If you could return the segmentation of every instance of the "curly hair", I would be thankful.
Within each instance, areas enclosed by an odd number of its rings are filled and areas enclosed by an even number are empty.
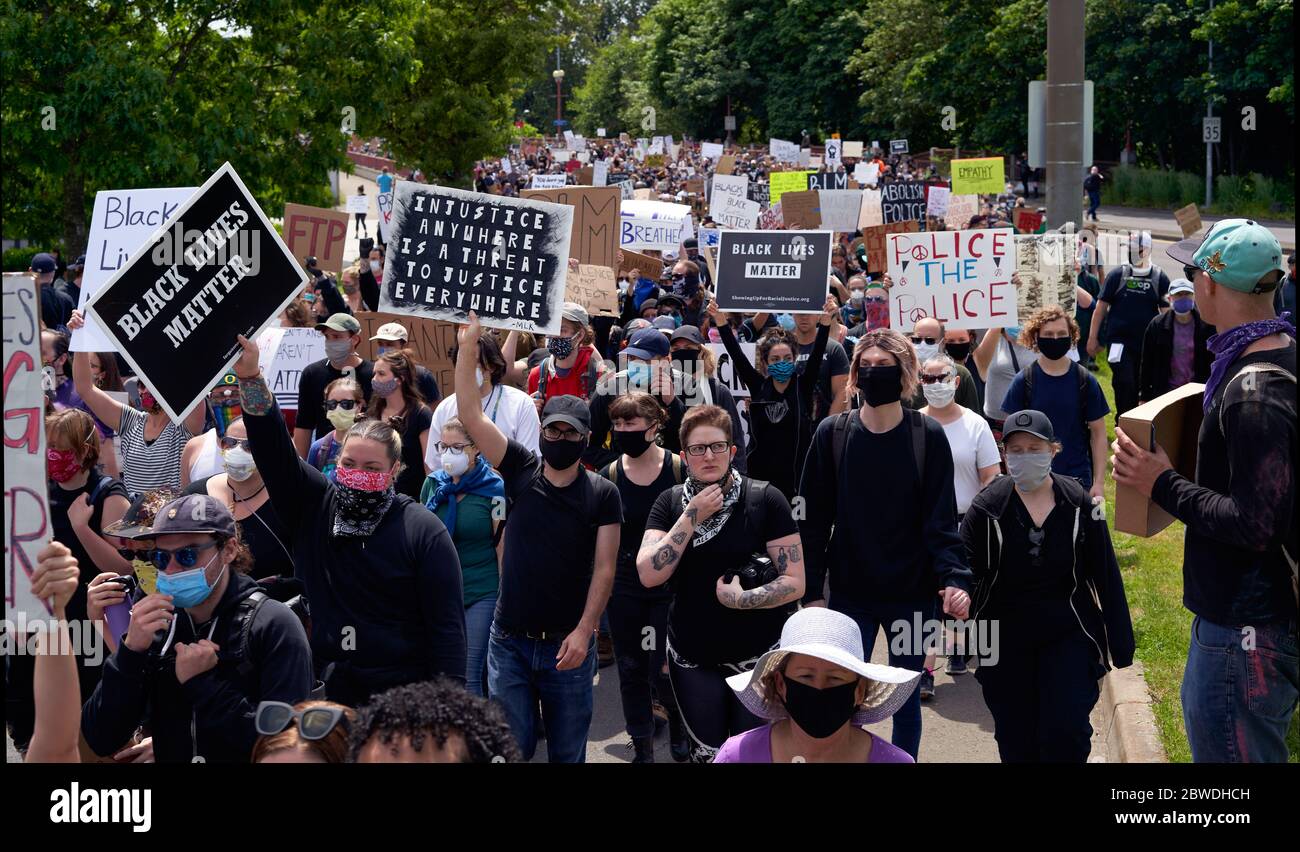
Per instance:
[[[374,740],[389,747],[391,753],[396,755],[398,742],[403,736],[409,738],[412,750],[422,751],[427,740],[442,749],[453,735],[459,734],[466,743],[469,763],[521,762],[522,757],[504,714],[498,705],[469,693],[461,686],[445,678],[404,685],[376,695],[360,710],[358,722],[351,728],[351,762],[355,762],[362,749]]]
[[[1080,336],[1080,330],[1073,316],[1060,305],[1049,305],[1037,309],[1022,325],[1021,333],[1018,338],[1018,343],[1025,348],[1036,349],[1040,331],[1045,324],[1058,320],[1065,320],[1070,333],[1070,340],[1072,345],[1077,344]]]
[[[778,345],[785,345],[790,347],[792,356],[797,356],[797,346],[792,336],[787,333],[783,328],[774,328],[763,332],[756,346],[755,360],[759,370],[766,375],[767,370],[768,358],[773,348]]]

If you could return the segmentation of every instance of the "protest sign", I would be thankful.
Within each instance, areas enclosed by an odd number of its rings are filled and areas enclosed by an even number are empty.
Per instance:
[[[787,192],[806,191],[808,186],[807,181],[808,171],[800,170],[799,171],[773,172],[769,175],[769,206],[780,201],[782,194]]]
[[[269,327],[258,336],[259,364],[268,386],[283,411],[296,411],[298,407],[298,390],[302,372],[310,364],[325,358],[324,335],[312,328],[291,328]]]
[[[812,165],[811,161],[812,157],[810,148],[801,148],[799,154],[798,165],[803,168],[806,168]]]
[[[349,214],[340,211],[330,210],[291,203],[285,203],[282,228],[283,237],[294,257],[302,264],[308,256],[316,256],[320,269],[339,274],[343,271]]]
[[[661,168],[665,166],[667,158],[665,154],[648,154],[645,158],[645,165],[650,168]]]
[[[782,207],[780,201],[761,213],[759,219],[759,228],[765,230],[774,230],[783,228]]]
[[[827,164],[833,167],[840,166],[842,155],[842,144],[840,140],[836,139],[828,139],[825,144],[825,150],[824,157]]]
[[[597,160],[592,167],[592,186],[599,187],[603,187],[608,184],[609,161],[605,160]]]
[[[373,361],[377,358],[376,347],[378,342],[371,339],[383,324],[397,322],[407,329],[409,335],[407,347],[416,353],[416,361],[432,373],[444,398],[454,393],[454,362],[451,354],[457,344],[457,327],[456,323],[402,315],[364,311],[354,314],[361,326],[360,336],[362,342],[359,351],[367,360]]]
[[[369,210],[369,197],[363,194],[348,196],[346,210],[349,215],[360,213],[361,214],[368,214]]]
[[[378,221],[380,243],[386,246],[390,234],[394,194],[391,189],[388,193],[379,193],[376,198],[379,215],[379,223]],[[509,160],[503,161],[508,164]]]
[[[645,277],[657,282],[663,274],[664,262],[657,258],[627,249],[620,249],[618,271],[622,272],[635,270],[640,277]]]
[[[819,190],[821,227],[828,230],[839,232],[851,232],[857,230],[863,191],[854,189],[842,189],[838,190]]]
[[[952,191],[945,187],[933,186],[927,190],[926,209],[926,216],[943,220],[948,209]]]
[[[783,140],[772,138],[769,144],[769,149],[772,157],[778,161],[794,163],[798,163],[800,158],[800,148],[798,144]]]
[[[385,312],[465,323],[471,309],[485,326],[551,334],[558,332],[575,212],[572,206],[530,198],[501,197],[399,180],[396,187],[393,240],[389,243],[379,304]]]
[[[749,398],[751,394],[748,388],[739,376],[724,345],[720,343],[708,343],[708,347],[714,353],[717,365],[715,378],[730,391],[734,399]],[[756,343],[738,341],[742,352],[751,364],[755,364]]]
[[[735,159],[734,155],[723,155],[718,161],[715,170],[715,175],[730,175],[734,173]]]
[[[879,165],[873,162],[859,162],[854,166],[853,179],[863,186],[874,186],[878,184],[879,180]]]
[[[722,311],[781,311],[795,313],[820,313],[826,299],[833,235],[828,231],[729,231],[722,231],[717,268],[716,301]]]
[[[662,155],[666,153],[666,144],[663,136],[653,136],[648,149],[648,154],[653,155]]]
[[[701,157],[712,160],[716,162],[723,156],[724,146],[719,143],[705,142],[701,144]]]
[[[569,256],[583,263],[614,267],[618,248],[620,192],[612,187],[573,186],[552,190],[525,190],[520,197],[571,206],[574,211]]]
[[[948,206],[944,216],[945,225],[948,230],[963,230],[969,227],[970,222],[979,212],[979,196],[971,194],[961,195],[950,193],[948,202]]]
[[[507,174],[513,174],[514,168],[511,159],[507,157],[500,160],[500,166],[502,171]],[[391,195],[391,191],[387,194]]]
[[[716,228],[706,228],[702,227],[697,230],[698,248],[713,247],[717,247],[720,243],[720,231]]]
[[[229,163],[225,163],[174,213],[167,226],[147,240],[87,305],[88,320],[98,323],[174,422],[203,401],[241,352],[235,335],[254,336],[294,299],[306,281],[302,268]]]
[[[594,177],[594,166],[587,165],[576,170],[575,177],[575,184],[579,186],[595,186],[592,182]]]
[[[45,410],[46,397],[42,385],[39,290],[33,277],[25,273],[3,274],[4,443],[4,506],[5,618],[12,624],[21,616],[47,617],[53,611],[30,592],[30,579],[37,566],[37,555],[51,537],[47,489]]]
[[[890,235],[886,251],[888,270],[894,284],[889,292],[891,328],[909,329],[922,317],[935,317],[951,329],[1012,327],[1018,324],[1017,295],[1009,277],[1016,271],[1016,241],[1012,229],[973,230]]]
[[[577,270],[570,269],[565,285],[565,300],[577,303],[583,306],[591,316],[602,315],[618,317],[618,293],[614,270],[607,266],[588,264],[579,264]]]
[[[655,196],[654,190],[649,188],[642,188],[640,189],[635,189],[633,193],[633,199],[638,200],[652,200]]]
[[[690,206],[652,200],[635,199],[621,202],[620,219],[620,246],[626,249],[678,250],[681,242],[691,234],[691,210]]]
[[[552,189],[564,187],[567,183],[567,176],[563,174],[553,174],[535,173],[531,176],[530,185],[530,189]]]
[[[747,197],[749,184],[748,178],[744,176],[714,175],[712,193],[709,208],[709,212],[713,219],[726,227],[748,229],[754,229],[760,205]]]
[[[858,224],[859,230],[869,227],[884,225],[881,198],[881,191],[877,189],[864,189],[862,193],[862,198]]]
[[[767,208],[779,202],[772,201],[770,197],[770,186],[768,183],[750,182],[748,188],[748,194],[749,198],[759,204],[761,208]]]
[[[818,190],[804,190],[796,192],[787,192],[782,195],[782,217],[786,227],[809,229],[820,229],[822,225],[820,206],[820,196]]]
[[[570,148],[576,148],[574,141],[575,137],[574,133],[570,130],[567,129],[563,131],[563,137],[565,141],[565,145]]]
[[[861,159],[863,156],[863,141],[844,140],[843,145],[842,157],[852,159]]]
[[[1197,205],[1193,203],[1174,211],[1174,216],[1180,227],[1184,238],[1190,237],[1200,231],[1203,225]]]
[[[606,128],[602,127],[597,128],[597,137],[602,139],[606,137]]]
[[[893,181],[882,185],[881,190],[882,215],[884,224],[911,220],[923,221],[926,213],[925,184],[914,181]]]
[[[633,182],[629,179],[624,179],[609,185],[618,189],[620,193],[620,200],[632,199],[634,197]]]
[[[705,181],[703,177],[691,177],[686,182],[686,193],[703,196],[705,189]]]
[[[876,225],[863,228],[863,243],[867,253],[867,272],[875,274],[887,271],[886,252],[889,234],[912,233],[919,231],[919,223],[909,220],[908,221],[882,225]]]
[[[195,191],[195,187],[105,190],[96,193],[86,253],[86,260],[77,307],[83,312],[90,299],[143,242],[153,235]],[[113,345],[94,322],[72,332],[70,346],[71,351],[112,351]]]
[[[1039,308],[1051,305],[1061,305],[1069,316],[1074,315],[1076,278],[1074,267],[1077,244],[1072,234],[1030,234],[1015,235],[1016,264],[1014,271],[1018,272],[1017,305],[1019,317],[1027,318]]]
[[[957,194],[999,194],[1005,190],[1005,173],[1004,162],[1001,157],[960,159],[951,161],[952,173],[952,193]]]
[[[896,140],[891,140],[889,144],[891,154],[903,154],[908,153],[909,150],[908,139],[898,139]]]
[[[840,172],[820,172],[808,174],[806,189],[825,190],[843,190],[848,189],[849,174]]]
[[[807,163],[803,163],[801,159],[801,165],[806,165],[814,169],[818,169],[822,167],[823,163],[822,157],[817,155],[809,155]]]
[[[1042,225],[1045,217],[1043,213],[1023,207],[1015,209],[1013,223],[1017,231],[1023,234],[1034,234]]]

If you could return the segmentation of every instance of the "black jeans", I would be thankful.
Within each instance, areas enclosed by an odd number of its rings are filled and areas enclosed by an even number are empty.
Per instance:
[[[1138,405],[1138,377],[1142,351],[1142,339],[1122,341],[1124,348],[1119,362],[1111,364],[1112,374],[1112,384],[1115,401],[1115,417],[1117,422],[1120,416]]]
[[[756,659],[743,663],[718,666],[696,665],[674,653],[670,644],[668,653],[670,681],[677,705],[691,743],[691,761],[695,763],[709,763],[726,740],[730,737],[761,726],[764,722],[746,709],[726,682],[726,677],[753,669]]]
[[[667,706],[672,704],[671,690],[665,673],[667,625],[671,597],[639,590],[621,589],[616,585],[606,607],[618,670],[622,708],[628,734],[632,738],[651,737],[656,732],[651,703],[655,697]]]

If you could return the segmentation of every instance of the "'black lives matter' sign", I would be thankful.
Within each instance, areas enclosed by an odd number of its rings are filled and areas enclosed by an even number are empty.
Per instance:
[[[477,193],[399,180],[397,186],[380,300],[381,311],[463,323],[473,310],[484,325],[553,335],[559,332],[574,209],[569,205]]]
[[[754,312],[821,313],[827,296],[833,235],[831,231],[736,230],[726,229],[719,232],[720,243],[718,247],[716,300],[720,310],[727,311]]]
[[[241,351],[235,337],[240,334],[252,339],[295,298],[305,282],[301,268],[231,165],[227,162],[205,182],[159,231],[137,249],[128,262],[87,303],[87,320],[97,321],[173,420],[181,420],[220,380]]]
[[[820,173],[811,173],[807,175],[808,184],[807,189],[812,190],[848,190],[849,174],[842,172],[822,172]]]
[[[885,183],[881,187],[881,201],[883,224],[889,224],[908,221],[924,222],[926,214],[926,187],[924,183],[913,181],[894,181]]]

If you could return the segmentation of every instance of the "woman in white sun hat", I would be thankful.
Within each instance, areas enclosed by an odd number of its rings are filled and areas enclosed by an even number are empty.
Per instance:
[[[865,662],[860,631],[854,619],[833,610],[817,607],[799,610],[785,622],[779,646],[763,655],[753,670],[726,679],[746,709],[770,723],[730,738],[721,747],[713,763],[787,763],[791,762],[888,763],[913,763],[912,756],[862,727],[893,716],[917,686],[920,672]]]

